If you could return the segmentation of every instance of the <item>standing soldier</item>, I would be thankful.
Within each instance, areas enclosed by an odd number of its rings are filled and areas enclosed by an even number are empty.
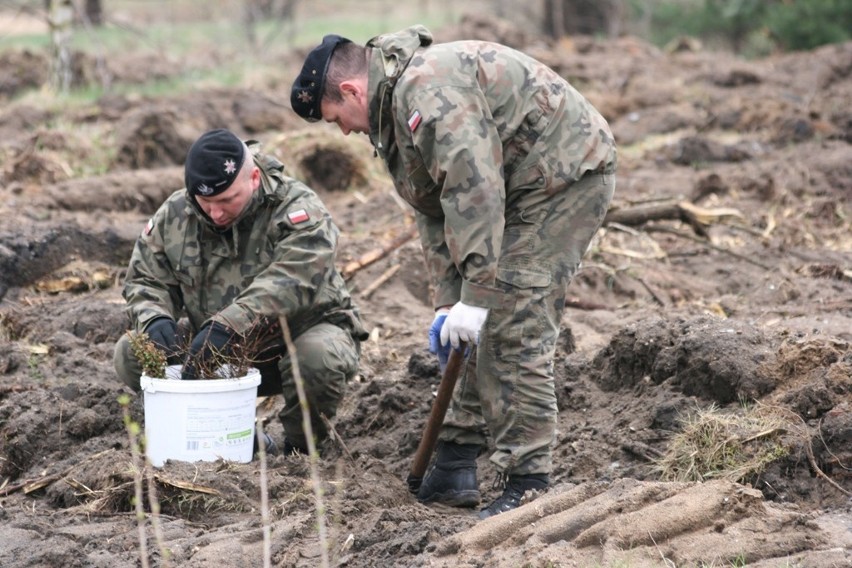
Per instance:
[[[309,53],[291,91],[291,107],[306,120],[336,123],[344,134],[365,132],[387,165],[399,194],[413,206],[434,292],[435,315],[430,332],[440,338],[431,349],[443,364],[451,346],[469,345],[470,354],[440,434],[436,460],[418,492],[418,500],[464,507],[475,507],[480,500],[475,461],[490,434],[495,448],[490,458],[501,474],[504,493],[479,513],[483,519],[518,507],[525,492],[543,490],[549,485],[557,412],[553,372],[553,359],[568,286],[605,215],[615,189],[616,147],[606,120],[577,90],[550,68],[520,52],[494,43],[473,40],[433,45],[431,32],[417,25],[397,33],[378,36],[362,47],[338,35],[329,35]]]

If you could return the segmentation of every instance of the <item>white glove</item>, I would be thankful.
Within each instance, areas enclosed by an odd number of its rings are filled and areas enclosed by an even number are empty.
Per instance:
[[[448,341],[452,344],[453,348],[459,348],[460,342],[478,344],[480,331],[488,314],[488,309],[480,307],[467,305],[459,300],[451,309],[441,329],[441,344],[446,345]]]

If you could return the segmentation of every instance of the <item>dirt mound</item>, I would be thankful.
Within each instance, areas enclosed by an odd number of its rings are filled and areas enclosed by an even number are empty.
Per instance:
[[[847,556],[837,545],[850,545],[839,518],[829,532],[814,522],[810,516],[765,504],[760,492],[724,481],[707,482],[701,485],[620,480],[612,483],[587,483],[555,491],[535,501],[534,505],[492,518],[447,539],[435,548],[436,566],[474,565],[476,561],[492,566],[517,566],[531,561],[540,565],[557,564],[561,559],[570,558],[579,565],[604,565],[659,566],[661,558],[679,567],[711,563],[734,564],[746,557],[750,565],[776,565],[806,550],[808,562],[844,562]],[[766,539],[750,538],[753,533],[768,534]]]
[[[0,54],[0,91],[0,95],[9,99],[23,90],[37,88],[44,84],[47,78],[47,59],[43,55],[27,50],[21,51],[8,51]]]
[[[692,47],[666,52],[629,36],[610,41],[583,36],[548,45],[513,25],[483,17],[468,17],[458,29],[436,30],[437,40],[479,36],[522,47],[574,82],[608,117],[620,146],[617,199],[570,289],[560,342],[553,364],[559,411],[551,488],[516,511],[480,522],[472,511],[419,504],[404,483],[441,377],[425,335],[432,318],[430,289],[409,209],[398,198],[366,139],[341,136],[329,125],[306,128],[281,100],[289,76],[265,76],[261,86],[205,89],[167,97],[109,94],[89,106],[54,112],[18,101],[1,112],[0,263],[0,554],[1,566],[137,566],[141,547],[134,502],[143,496],[147,550],[154,566],[174,565],[201,567],[263,564],[263,495],[267,496],[273,566],[322,566],[324,543],[331,564],[355,568],[379,566],[681,566],[716,565],[845,567],[852,564],[850,523],[852,483],[852,230],[848,203],[852,185],[851,43],[753,61]],[[349,386],[333,426],[337,434],[317,459],[327,533],[320,534],[310,459],[271,455],[264,469],[259,464],[171,462],[138,476],[125,419],[143,422],[143,398],[128,395],[113,373],[113,345],[127,328],[120,283],[135,239],[160,201],[183,184],[181,164],[191,141],[201,132],[221,125],[258,140],[285,162],[288,172],[318,190],[342,230],[338,261],[372,335],[362,346],[362,372]],[[706,423],[706,437],[734,421],[717,446],[727,458],[765,449],[771,458],[753,469],[680,467],[696,478],[663,475],[678,441]],[[1,53],[0,96],[42,83],[39,62],[20,53]],[[282,440],[280,397],[258,400],[258,415],[273,438]],[[229,54],[211,53],[203,62],[148,62],[151,77],[217,62]],[[477,461],[484,502],[500,494],[487,453]],[[742,428],[754,413],[784,419],[758,430]],[[137,74],[146,56],[126,54]]]

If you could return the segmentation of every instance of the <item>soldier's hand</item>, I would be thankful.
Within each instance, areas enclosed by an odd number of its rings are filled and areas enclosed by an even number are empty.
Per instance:
[[[441,372],[443,374],[447,364],[449,356],[450,348],[449,344],[443,346],[440,340],[441,331],[450,309],[443,306],[437,310],[429,332],[429,349],[430,353],[436,354],[438,359]]]
[[[471,306],[458,301],[451,309],[441,330],[440,336],[442,345],[452,344],[457,350],[462,342],[473,344],[478,344],[480,331],[488,314],[488,309],[476,306]]]
[[[175,360],[177,349],[177,325],[175,321],[168,317],[160,317],[149,322],[144,331],[155,346],[166,354],[169,363],[174,364],[179,362]]]
[[[232,342],[236,335],[234,331],[217,322],[210,322],[201,328],[191,342],[189,352],[183,367],[181,380],[192,380],[202,378],[198,375],[218,358],[227,357],[230,353]]]

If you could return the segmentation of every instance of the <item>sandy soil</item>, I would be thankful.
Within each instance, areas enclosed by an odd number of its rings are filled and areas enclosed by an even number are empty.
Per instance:
[[[340,438],[325,445],[319,465],[327,534],[319,534],[309,459],[272,456],[266,464],[273,566],[321,566],[325,542],[330,564],[352,567],[490,566],[632,566],[852,567],[852,210],[852,43],[754,61],[703,51],[662,52],[631,37],[609,42],[581,38],[548,47],[506,27],[479,25],[437,32],[440,41],[470,34],[512,43],[547,62],[577,85],[608,117],[621,147],[616,200],[610,216],[574,283],[554,366],[560,409],[552,488],[518,510],[479,523],[473,511],[421,505],[407,492],[406,477],[440,378],[426,341],[432,311],[419,246],[415,238],[350,276],[349,284],[373,335],[363,348],[362,374],[352,383],[334,425]],[[124,391],[112,371],[112,345],[128,328],[120,294],[123,271],[136,236],[160,201],[181,185],[183,156],[194,135],[222,124],[261,141],[322,195],[343,230],[340,268],[404,234],[411,222],[365,140],[347,139],[321,128],[303,128],[274,88],[206,90],[188,98],[103,97],[93,109],[63,113],[13,101],[0,110],[0,298],[0,565],[7,567],[128,567],[141,565],[130,444],[118,398]],[[261,566],[264,549],[260,463],[174,462],[147,471],[160,506],[158,538],[150,514],[144,524],[152,566]],[[691,416],[709,407],[733,417],[758,408],[783,419],[784,426],[750,436],[750,443],[770,441],[783,451],[758,472],[685,481],[662,478],[660,465]],[[0,86],[11,89],[33,62],[26,54],[1,54]],[[76,160],[101,152],[106,143],[117,149],[117,157],[97,175],[81,174]],[[258,415],[278,441],[280,398],[258,400]],[[478,469],[485,500],[496,497],[493,469],[483,456]],[[143,400],[134,396],[129,411],[141,423]],[[389,270],[396,270],[386,283],[371,286]]]

